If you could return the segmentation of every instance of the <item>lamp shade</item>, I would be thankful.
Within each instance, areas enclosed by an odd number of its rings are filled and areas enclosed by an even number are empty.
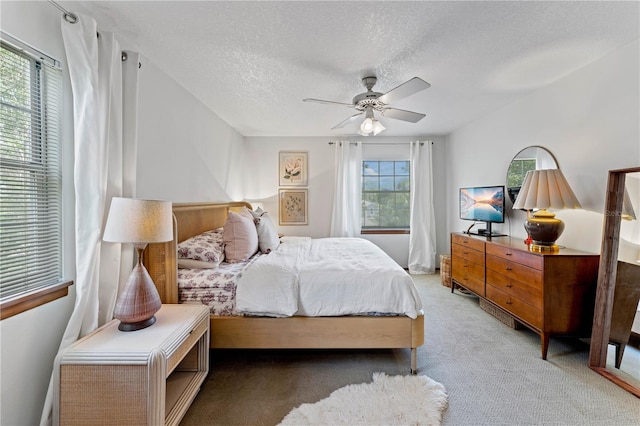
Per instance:
[[[379,121],[375,120],[374,119],[373,128],[373,132],[374,136],[375,136],[386,129]]]
[[[104,233],[103,240],[108,242],[129,243],[152,243],[169,241],[173,239],[172,210],[172,203],[167,201],[148,200],[114,197],[112,200]]]
[[[524,226],[529,236],[526,242],[531,240],[530,249],[534,251],[545,252],[553,252],[559,250],[559,246],[554,243],[560,236],[564,229],[564,222],[555,217],[554,213],[547,211],[548,208],[563,209],[572,208],[581,208],[580,204],[565,178],[560,169],[544,169],[540,170],[530,170],[527,174],[513,206],[514,209],[537,210],[533,215],[526,220]]]
[[[374,124],[374,120],[371,118],[367,117],[362,123],[360,127],[360,131],[365,134],[370,134],[373,130]]]
[[[580,204],[560,169],[548,169],[544,170],[532,170],[528,171],[522,186],[514,203],[513,209],[523,209],[527,210],[552,208],[561,209],[566,209],[581,208]]]

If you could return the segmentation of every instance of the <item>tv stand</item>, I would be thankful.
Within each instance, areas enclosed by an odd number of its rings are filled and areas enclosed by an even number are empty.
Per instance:
[[[495,232],[493,232],[489,233],[482,229],[483,230],[478,230],[478,232],[466,232],[466,234],[471,235],[477,236],[490,238],[493,237],[503,237],[507,236],[506,234],[502,234]]]
[[[486,226],[486,228],[484,229],[480,229],[479,228],[477,232],[471,232],[471,230],[475,224],[475,223],[470,226],[465,233],[469,235],[474,235],[488,238],[497,237],[503,237],[508,235],[492,231],[492,223],[490,222],[485,222]]]

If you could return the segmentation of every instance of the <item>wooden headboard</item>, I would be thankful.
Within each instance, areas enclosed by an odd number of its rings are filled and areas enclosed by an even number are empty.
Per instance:
[[[177,244],[191,237],[212,229],[216,229],[224,225],[229,211],[236,211],[246,207],[251,209],[251,204],[244,202],[230,202],[226,203],[173,203],[174,227],[174,240],[164,243],[157,243],[149,244],[144,253],[144,263],[159,292],[162,303],[178,303],[177,264]]]

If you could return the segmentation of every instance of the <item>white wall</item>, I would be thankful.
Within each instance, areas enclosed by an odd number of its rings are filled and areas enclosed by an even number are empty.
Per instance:
[[[543,89],[537,91],[509,106],[486,116],[450,134],[447,143],[448,178],[447,185],[449,230],[462,231],[470,224],[458,219],[457,189],[464,186],[503,184],[506,179],[506,171],[513,156],[524,147],[531,145],[542,145],[552,152],[583,207],[579,210],[562,210],[555,213],[567,224],[558,244],[590,252],[600,252],[605,192],[608,170],[640,165],[639,43],[637,41],[615,51]],[[512,236],[524,238],[524,212],[511,210],[508,202],[508,219],[499,229]]]
[[[140,74],[137,187],[136,197],[168,200],[175,202],[242,200],[243,137],[147,58],[142,56]]]
[[[277,225],[278,217],[278,159],[279,151],[308,151],[309,167],[309,182],[308,186],[309,208],[309,226],[278,226],[279,232],[287,235],[319,237],[325,237],[329,235],[334,188],[334,147],[327,143],[341,138],[328,137],[249,137],[245,139],[246,168],[244,193],[247,200],[264,203],[265,211],[269,211]],[[365,158],[374,159],[409,159],[409,141],[414,140],[433,140],[434,192],[436,212],[438,253],[446,253],[448,236],[445,226],[446,221],[445,198],[445,182],[446,170],[444,138],[440,136],[431,137],[399,138],[382,137],[351,139],[366,141],[362,151]],[[362,235],[378,245],[403,267],[407,267],[409,238],[407,234],[382,235],[377,234]]]
[[[70,286],[68,296],[0,321],[0,425],[38,425],[57,350],[75,301],[75,286]],[[66,63],[66,58],[60,28],[61,14],[47,2],[15,2],[3,1],[0,5],[0,25],[3,31]],[[63,67],[62,159],[63,173],[63,272],[66,279],[72,280],[75,276],[73,170],[73,117],[70,86],[67,69]]]
[[[152,63],[142,53],[142,67],[140,71],[137,184],[137,197],[170,200],[176,202],[201,201],[222,201],[232,199],[242,199],[243,137]],[[71,286],[69,296],[30,310],[0,322],[0,387],[0,425],[31,425],[38,424],[58,347],[75,302],[75,286]],[[66,63],[66,58],[60,30],[61,13],[47,2],[2,1],[0,13],[2,30]],[[64,72],[63,152],[64,266],[65,277],[71,280],[75,278],[73,168],[73,126],[72,95],[66,66]]]

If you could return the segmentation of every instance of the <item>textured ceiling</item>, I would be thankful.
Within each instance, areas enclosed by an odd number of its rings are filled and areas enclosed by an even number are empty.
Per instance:
[[[411,136],[446,134],[555,81],[615,49],[639,38],[639,3],[634,1],[491,2],[477,1],[414,2],[306,1],[289,2],[157,1],[59,1],[66,9],[94,16],[102,30],[115,32],[124,48],[138,51],[176,80],[244,136],[334,136],[355,134],[358,121],[338,131],[330,128],[355,113],[349,107],[301,102],[307,97],[350,103],[354,96],[364,91],[360,78],[370,75],[378,76],[374,90],[384,93],[415,76],[425,79],[432,87],[397,102],[394,107],[428,114],[420,122],[413,124],[385,118],[380,119],[388,129],[380,136]]]

